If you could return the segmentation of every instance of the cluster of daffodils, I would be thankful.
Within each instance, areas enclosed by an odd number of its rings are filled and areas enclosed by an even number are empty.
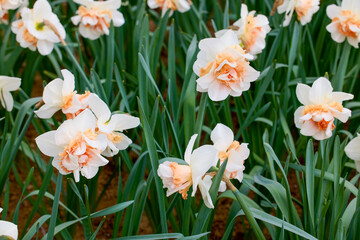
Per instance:
[[[86,178],[90,179],[96,175],[100,166],[106,165],[109,161],[102,156],[111,157],[115,155],[120,151],[127,148],[132,142],[122,131],[137,127],[140,123],[138,118],[125,114],[112,114],[108,107],[96,94],[88,92],[84,94],[78,94],[75,90],[74,76],[67,70],[61,70],[64,80],[58,78],[50,82],[45,88],[43,94],[43,100],[44,104],[40,109],[35,112],[39,118],[48,118],[52,117],[54,113],[60,110],[66,115],[67,119],[60,125],[58,129],[44,133],[36,138],[36,142],[39,148],[42,153],[53,158],[52,165],[63,175],[73,173],[76,182],[80,181],[80,174]]]
[[[332,21],[326,28],[331,34],[333,40],[338,43],[343,43],[347,38],[348,43],[357,49],[360,41],[360,1],[356,0],[343,0],[340,7],[333,4],[327,7],[326,11],[328,16]]]
[[[320,0],[284,0],[282,1],[275,1],[275,5],[273,6],[278,9],[277,10],[279,14],[285,13],[285,19],[283,23],[283,26],[288,26],[290,23],[294,12],[296,12],[298,21],[303,25],[305,25],[311,21],[313,15],[319,10]],[[281,4],[277,3],[279,2],[283,2]],[[280,4],[277,7],[276,4]]]
[[[0,76],[0,100],[1,104],[7,111],[11,111],[13,109],[14,101],[12,96],[10,92],[13,91],[15,91],[19,89],[21,83],[21,79],[20,78],[4,76]]]
[[[247,91],[250,87],[250,83],[254,81],[259,77],[260,73],[250,66],[249,60],[253,59],[253,56],[247,53],[239,44],[237,35],[232,31],[226,31],[220,38],[210,38],[201,40],[199,44],[200,51],[194,64],[193,69],[197,76],[200,76],[197,80],[197,91],[202,92],[208,92],[209,98],[214,101],[221,101],[225,99],[230,95],[236,97],[241,96],[243,91]]]
[[[297,84],[296,93],[298,99],[304,106],[299,107],[294,113],[296,127],[300,129],[300,134],[307,136],[312,136],[314,139],[319,140],[330,138],[335,127],[334,120],[337,119],[344,123],[347,122],[352,112],[348,109],[343,107],[342,102],[344,101],[353,99],[353,95],[341,92],[334,92],[330,82],[325,78],[321,77],[315,81],[311,87],[304,84]]]
[[[162,16],[170,9],[172,15],[174,11],[178,11],[182,13],[186,12],[191,9],[190,8],[192,3],[191,0],[147,0],[147,5],[148,3],[149,8],[153,9],[160,8],[162,11]]]
[[[160,164],[157,172],[163,182],[164,188],[167,188],[167,196],[169,196],[176,192],[181,194],[183,199],[187,199],[189,190],[192,185],[192,191],[191,196],[194,197],[198,187],[199,188],[205,204],[208,208],[215,208],[209,193],[209,190],[212,184],[213,172],[208,172],[212,167],[217,165],[219,160],[221,165],[227,158],[228,160],[224,176],[230,179],[237,179],[241,182],[243,178],[244,162],[249,156],[250,152],[245,142],[241,144],[237,141],[234,141],[234,135],[231,129],[222,124],[217,124],[211,134],[211,139],[214,145],[205,145],[193,150],[194,145],[197,135],[193,135],[190,140],[184,154],[184,161],[182,165],[177,162],[171,162],[167,161]],[[221,192],[226,190],[225,182],[222,182],[220,186],[219,191]]]
[[[254,55],[258,54],[262,52],[266,45],[265,39],[267,34],[269,33],[271,29],[269,25],[269,22],[266,16],[259,14],[255,17],[255,11],[248,12],[248,8],[245,4],[241,4],[241,18],[234,23],[229,29],[222,30],[215,33],[216,37],[220,37],[224,35],[228,31],[234,31],[238,39],[239,43],[248,54]]]
[[[4,239],[15,240],[18,238],[18,230],[17,225],[14,224],[14,223],[2,220],[0,220],[0,239]],[[0,213],[2,212],[2,208],[0,208]]]

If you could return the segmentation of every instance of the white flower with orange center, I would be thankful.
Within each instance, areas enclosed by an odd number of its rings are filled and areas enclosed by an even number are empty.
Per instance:
[[[11,222],[6,221],[2,220],[0,220],[0,239],[9,240],[17,240],[18,236],[18,230],[17,225]],[[1,213],[3,209],[1,207],[0,209],[0,213]]]
[[[121,0],[96,1],[90,0],[75,0],[73,1],[81,5],[77,11],[77,15],[72,17],[71,19],[74,25],[79,25],[79,31],[82,36],[89,39],[94,40],[105,34],[109,36],[109,27],[112,20],[114,26],[118,27],[123,25],[125,21],[123,15],[116,9],[119,9],[121,5]]]
[[[200,77],[197,81],[197,91],[202,92],[208,92],[210,99],[214,101],[221,101],[225,99],[230,95],[236,97],[242,95],[242,91],[247,91],[250,87],[250,83],[254,81],[259,77],[260,73],[250,66],[248,60],[253,58],[251,54],[246,54],[244,50],[240,47],[236,34],[232,31],[227,31],[224,35],[219,38],[210,38],[201,40],[199,44],[200,51],[197,56],[197,59],[193,67],[194,72]]]
[[[283,2],[277,9],[280,14],[285,12],[285,19],[283,24],[284,26],[288,26],[292,18],[294,11],[296,12],[298,20],[300,21],[302,25],[304,25],[310,22],[312,18],[313,15],[319,10],[320,0],[284,0]]]
[[[0,0],[0,13],[3,10],[13,10],[18,8],[22,5],[24,1],[22,0]]]
[[[178,11],[182,13],[183,13],[189,10],[190,10],[192,4],[191,0],[147,0],[147,2],[148,6],[152,9],[161,8],[162,10],[162,16],[170,9],[171,11],[171,15],[174,11]]]
[[[47,156],[54,157],[52,164],[63,175],[73,173],[76,182],[78,182],[80,178],[80,173],[88,179],[90,179],[96,175],[100,166],[106,165],[109,161],[100,155],[106,149],[106,136],[101,134],[100,135],[96,134],[96,119],[93,113],[88,109],[86,109],[73,119],[64,121],[57,130],[50,131],[38,136],[35,140],[41,152]]]
[[[183,199],[187,199],[189,188],[193,185],[193,191],[191,196],[194,196],[198,186],[204,200],[205,205],[210,208],[214,208],[209,192],[212,183],[211,176],[206,174],[211,167],[216,165],[218,159],[217,156],[217,151],[212,145],[205,145],[198,148],[193,151],[193,147],[197,136],[197,133],[191,137],[184,155],[184,160],[189,165],[182,165],[175,162],[171,162],[167,161],[159,165],[157,173],[162,180],[165,188],[167,188],[167,196],[169,196],[176,192],[182,194]]]
[[[248,8],[245,4],[241,4],[241,18],[232,25],[229,29],[219,31],[215,34],[217,38],[222,36],[228,31],[234,31],[238,38],[240,43],[243,47],[247,53],[254,55],[259,54],[265,48],[266,44],[265,40],[266,36],[270,31],[271,29],[269,25],[269,22],[266,16],[259,14],[255,17],[255,11],[248,12]]]
[[[131,116],[127,114],[112,114],[105,102],[104,102],[95,94],[90,94],[88,99],[89,107],[95,115],[97,119],[97,134],[104,134],[107,138],[107,146],[102,155],[109,157],[116,155],[120,150],[124,150],[132,143],[131,139],[124,134],[122,132],[128,129],[134,128],[138,126],[140,122],[139,118]]]
[[[332,21],[326,28],[331,34],[333,40],[338,43],[343,43],[347,38],[348,43],[357,49],[360,41],[360,1],[356,0],[343,0],[340,7],[333,4],[327,7],[326,11],[328,16]]]
[[[227,178],[232,179],[237,179],[242,183],[243,175],[243,171],[245,170],[244,161],[248,158],[250,154],[250,150],[248,148],[248,144],[244,143],[240,144],[239,142],[234,140],[234,135],[232,130],[228,127],[222,124],[217,124],[211,133],[211,139],[214,143],[214,147],[218,150],[218,155],[221,165],[227,158],[228,160],[224,174]],[[226,184],[222,180],[219,190],[222,192],[226,190]]]
[[[315,137],[313,139],[320,140],[330,138],[332,135],[332,131],[335,127],[334,120],[337,119],[344,123],[348,120],[351,115],[351,111],[348,109],[343,107],[342,101],[354,99],[352,94],[340,92],[334,92],[330,82],[328,79],[321,77],[315,81],[311,87],[304,84],[297,84],[296,93],[298,99],[304,106],[299,107],[295,112],[295,124],[297,128],[301,129],[300,132],[302,135]]]
[[[24,48],[28,48],[33,51],[38,50],[40,54],[47,55],[51,53],[54,47],[54,44],[61,42],[64,46],[65,44],[64,40],[66,35],[64,27],[61,24],[56,14],[53,13],[50,4],[45,0],[37,0],[34,5],[33,10],[25,7],[20,11],[21,19],[18,20],[12,23],[11,29],[16,35],[16,39],[20,44],[20,46]]]
[[[65,114],[69,120],[77,115],[88,106],[87,99],[91,92],[87,92],[81,95],[76,93],[75,88],[74,75],[64,68],[61,72],[63,76],[64,80],[59,78],[55,79],[45,86],[43,93],[43,102],[45,103],[39,110],[35,111],[36,115],[40,118],[52,118],[53,114],[61,109],[64,114]]]
[[[345,152],[348,157],[353,160],[354,160],[356,168],[357,171],[360,172],[360,135],[359,133],[356,137],[351,140],[345,148]]]
[[[15,91],[19,89],[21,83],[21,79],[20,78],[4,76],[0,76],[0,100],[1,104],[7,111],[11,111],[13,107],[14,103],[11,93],[9,92],[14,91]]]

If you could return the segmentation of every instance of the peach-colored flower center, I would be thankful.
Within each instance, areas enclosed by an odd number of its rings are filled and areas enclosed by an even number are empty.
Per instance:
[[[215,61],[211,62],[204,68],[200,68],[200,77],[201,77],[209,73],[213,69],[215,69],[214,74],[217,80],[223,84],[229,87],[229,85],[240,81],[243,81],[245,73],[245,63],[249,63],[242,57],[237,56],[226,50],[217,55]],[[237,51],[242,54],[245,54],[244,50],[238,45],[234,45],[229,47]],[[223,64],[227,61],[228,63]]]
[[[262,27],[258,26],[257,28],[256,25],[256,21],[253,14],[249,15],[248,14],[246,21],[247,21],[245,31],[240,38],[241,42],[243,43],[244,47],[247,52],[250,52],[251,47],[254,45],[258,37],[262,30]]]
[[[63,102],[62,109],[67,109],[73,105],[73,97],[76,93],[75,91],[63,97]]]
[[[308,12],[312,5],[312,1],[314,0],[301,0],[301,5],[297,6],[296,5],[295,12],[296,10],[298,20],[300,21],[301,18],[305,16]]]
[[[36,46],[38,41],[38,39],[36,37],[29,33],[29,31],[25,28],[22,34],[23,39],[28,42],[32,44],[34,46]],[[22,21],[20,22],[19,23],[17,27],[19,28],[17,29],[19,29],[23,27],[24,26],[24,22]]]
[[[63,103],[64,103],[62,107],[64,109],[66,109],[72,106],[73,104],[73,97],[74,93],[76,97],[81,103],[83,101],[91,94],[90,91],[85,91],[85,94],[76,94],[75,90],[73,93],[66,95],[68,96],[63,97]],[[86,109],[87,108],[83,108],[74,113],[67,113],[65,114],[67,118],[68,119],[72,119],[79,115],[80,113]]]
[[[170,10],[176,11],[177,9],[177,7],[175,3],[179,0],[155,0],[158,5],[163,6],[160,8],[166,7],[168,9],[172,9]],[[190,5],[192,4],[192,1],[191,0],[187,0]]]
[[[108,10],[101,10],[92,8],[90,9],[85,8],[87,7],[81,6],[80,6],[78,10],[78,13],[82,18],[86,17],[93,18],[97,19],[97,24],[95,25],[86,24],[85,27],[89,27],[101,29],[103,28],[103,23],[108,29],[110,26],[110,22],[104,17],[107,15],[109,20],[110,19],[112,18],[112,15],[110,11]]]
[[[340,103],[336,102],[333,103],[328,105],[311,105],[305,106],[305,108],[302,113],[304,115],[308,114],[321,113],[326,113],[331,111],[331,108],[335,109],[340,112],[344,111],[343,110],[343,106]],[[310,119],[317,127],[320,130],[326,130],[328,126],[332,121],[327,121],[323,119],[319,121],[315,121],[312,119],[314,118]],[[331,125],[332,131],[335,127],[335,126],[332,122],[332,127]]]
[[[351,30],[350,27],[350,26],[354,25],[360,28],[360,18],[350,10],[342,10],[341,13],[341,15],[344,19],[341,21],[339,17],[336,17],[332,19],[332,22],[339,22],[337,26],[338,30],[341,34],[346,36],[349,37],[357,38],[357,33]]]
[[[113,133],[106,133],[106,135],[109,141],[110,141],[114,143],[119,143],[123,140],[123,136],[115,132],[111,132]]]
[[[221,163],[227,159],[229,156],[232,149],[236,150],[240,145],[238,141],[233,141],[233,142],[228,148],[226,151],[222,151],[218,153],[218,158],[220,159]]]
[[[179,164],[175,162],[171,162],[170,165],[171,170],[172,168],[173,176],[173,183],[177,188],[180,187],[185,184],[187,184],[189,185],[185,188],[180,190],[179,193],[182,194],[182,198],[185,199],[187,199],[188,194],[187,193],[191,185],[192,184],[190,184],[192,180],[191,169],[189,166],[185,165],[179,165]]]
[[[88,162],[92,157],[94,151],[100,153],[101,151],[93,148],[88,145],[84,137],[86,137],[91,140],[95,140],[97,135],[96,135],[92,129],[87,129],[86,131],[78,134],[70,143],[59,156],[61,157],[60,163],[59,164],[62,169],[67,173],[71,172],[65,167],[63,162],[65,161],[69,161],[70,159],[69,155],[76,155],[76,151],[80,148],[81,148],[85,145],[86,146],[86,150],[81,156],[77,156],[79,157],[79,163],[80,167],[86,166]]]

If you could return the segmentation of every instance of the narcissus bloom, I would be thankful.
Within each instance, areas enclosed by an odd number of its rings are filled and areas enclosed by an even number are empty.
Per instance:
[[[13,10],[18,8],[22,5],[24,1],[22,0],[1,0],[0,3],[0,13],[3,10]]]
[[[188,165],[182,165],[175,162],[171,162],[167,161],[159,165],[158,171],[157,172],[163,182],[165,188],[167,188],[167,197],[176,192],[182,194],[183,199],[187,199],[189,188],[193,185],[193,191],[191,196],[194,196],[198,186],[204,200],[205,205],[210,208],[214,208],[209,192],[212,183],[211,176],[205,175],[209,169],[217,163],[217,151],[212,145],[205,145],[198,148],[193,151],[193,147],[197,136],[197,133],[191,137],[184,155],[184,159]]]
[[[244,161],[248,158],[250,154],[250,150],[248,148],[248,144],[244,143],[240,144],[238,141],[234,141],[234,135],[232,130],[228,127],[222,124],[217,124],[211,133],[211,140],[213,141],[214,145],[218,152],[218,156],[219,157],[221,165],[227,158],[228,160],[224,174],[224,175],[230,179],[238,179],[240,183],[243,178],[243,171],[245,170]],[[223,192],[226,190],[226,186],[225,182],[222,182],[219,191]]]
[[[20,13],[21,17],[22,18],[12,23],[11,29],[16,35],[16,39],[20,44],[20,46],[24,48],[28,48],[33,51],[38,50],[40,54],[47,55],[51,53],[54,47],[54,44],[61,42],[64,46],[65,44],[64,40],[66,35],[64,27],[61,24],[56,14],[53,13],[50,4],[45,0],[37,0],[34,5],[33,9],[23,8]]]
[[[116,155],[119,151],[127,148],[132,142],[126,135],[122,133],[125,130],[137,127],[140,123],[139,118],[131,116],[127,114],[115,114],[111,115],[111,113],[106,103],[101,100],[96,94],[90,94],[88,99],[89,107],[95,115],[97,119],[97,134],[104,134],[106,137],[107,148],[102,152],[102,155],[109,157]]]
[[[227,31],[224,35],[219,38],[209,38],[201,40],[199,44],[200,51],[197,56],[197,59],[193,67],[194,72],[200,77],[197,81],[197,91],[202,92],[208,92],[210,99],[214,101],[221,101],[225,99],[230,95],[236,97],[241,95],[243,91],[247,91],[250,87],[250,83],[254,81],[259,77],[260,73],[251,67],[248,60],[253,58],[253,56],[245,53],[244,49],[240,47],[236,34],[232,31]]]
[[[330,82],[328,79],[321,77],[315,81],[311,87],[304,84],[297,84],[296,93],[298,99],[304,106],[299,107],[295,112],[295,124],[297,128],[301,129],[300,133],[306,136],[312,136],[317,140],[322,140],[332,136],[332,131],[335,127],[334,120],[337,119],[344,123],[348,120],[351,115],[351,111],[348,109],[343,107],[342,101],[354,99],[352,94],[340,92],[334,92]]]
[[[291,20],[294,11],[296,12],[298,20],[300,21],[302,25],[304,25],[310,22],[312,18],[313,14],[314,14],[319,10],[320,0],[284,0],[283,2],[277,9],[280,14],[285,12],[285,19],[283,24],[284,26],[288,26]]]
[[[326,28],[331,34],[331,36],[335,42],[342,43],[347,39],[348,43],[354,47],[358,49],[358,44],[360,41],[360,1],[356,0],[343,0],[340,7],[333,4],[327,7],[326,11],[328,16],[332,21]]]
[[[2,237],[7,237],[7,238],[16,240],[18,237],[18,230],[17,225],[14,224],[14,223],[2,220],[0,220],[0,239],[2,239]],[[2,212],[2,208],[0,208],[0,213]]]
[[[4,76],[0,76],[0,100],[3,107],[6,108],[7,111],[11,111],[13,107],[14,102],[11,94],[10,91],[14,91],[20,88],[21,80],[20,78]]]
[[[78,25],[80,23],[79,27],[79,31],[82,36],[89,39],[93,40],[98,38],[104,34],[109,35],[109,29],[111,20],[116,28],[124,24],[125,21],[123,15],[116,9],[119,9],[121,5],[121,0],[96,1],[90,0],[75,0],[73,1],[81,5],[76,12],[78,15],[72,17],[71,19],[74,25]]]
[[[39,110],[35,111],[36,115],[40,118],[51,118],[54,113],[61,109],[64,114],[66,114],[68,119],[74,117],[78,114],[89,105],[87,103],[87,98],[90,94],[90,92],[85,92],[87,93],[81,95],[76,93],[75,88],[74,75],[64,68],[61,72],[63,76],[64,80],[59,78],[55,79],[48,84],[44,89],[43,94],[43,98],[44,104]]]
[[[265,40],[266,36],[270,31],[271,29],[269,25],[269,22],[266,16],[259,14],[255,17],[255,11],[248,12],[248,8],[245,4],[241,4],[241,18],[232,25],[230,29],[218,31],[215,35],[216,37],[220,37],[225,34],[226,31],[234,31],[239,39],[240,44],[242,44],[246,52],[255,55],[260,53],[265,48],[266,44]]]
[[[52,164],[55,168],[59,170],[60,174],[65,175],[72,173],[74,174],[75,181],[78,182],[80,178],[80,173],[87,178],[90,179],[95,176],[98,171],[99,167],[107,164],[109,161],[100,155],[106,148],[106,136],[102,134],[98,135],[96,133],[96,119],[93,113],[88,109],[86,109],[73,119],[64,121],[57,130],[50,131],[38,136],[35,140],[41,152],[46,155],[54,158]]]
[[[171,15],[174,11],[178,11],[182,13],[187,11],[191,9],[190,8],[192,3],[190,0],[148,0],[147,2],[149,7],[152,9],[161,8],[162,10],[162,15],[164,15],[170,8],[171,10]]]
[[[351,159],[355,161],[356,169],[359,173],[360,171],[360,134],[358,134],[357,137],[353,138],[348,144],[345,148],[345,152],[347,156]]]

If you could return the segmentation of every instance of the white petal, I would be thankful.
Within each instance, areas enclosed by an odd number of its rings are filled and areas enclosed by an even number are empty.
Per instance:
[[[88,103],[90,108],[95,115],[100,121],[102,123],[104,123],[110,119],[111,115],[111,113],[108,107],[105,102],[100,99],[97,95],[92,93],[88,98]]]
[[[34,111],[36,115],[40,118],[45,119],[51,118],[57,111],[61,109],[61,108],[47,104],[45,104],[38,110]]]
[[[231,145],[234,140],[234,135],[232,130],[228,127],[223,124],[220,123],[216,125],[216,126],[211,133],[211,139],[214,144],[214,147],[219,151],[226,151],[230,145]]]
[[[72,94],[75,88],[75,81],[74,76],[71,72],[66,69],[62,69],[61,72],[64,80],[63,82],[62,91],[62,95],[65,96],[69,94]]]
[[[41,55],[47,55],[51,53],[53,49],[54,45],[53,42],[52,42],[45,40],[38,40],[37,45],[38,50]]]
[[[197,137],[197,134],[194,134],[189,141],[186,149],[184,155],[184,160],[189,164],[190,164],[192,151],[194,146],[195,141]]]
[[[305,105],[309,105],[311,104],[309,99],[309,95],[311,87],[307,85],[301,83],[297,85],[296,92],[297,97],[300,102]]]
[[[222,84],[218,81],[213,81],[211,85],[209,87],[208,92],[209,98],[213,101],[221,101],[226,99],[229,95],[232,90],[224,84]]]
[[[211,188],[212,182],[211,177],[208,175],[206,175],[203,180],[202,179],[199,183],[199,188],[202,195],[203,201],[204,199],[204,204],[209,208],[214,208],[211,197],[209,192],[210,186]]]
[[[9,91],[0,91],[0,99],[3,107],[6,108],[7,111],[11,111],[13,107],[14,102],[11,94]]]
[[[17,91],[15,90],[19,89],[21,82],[21,78],[12,77],[4,76],[0,76],[0,89],[2,89],[4,91]]]
[[[62,96],[61,90],[63,87],[64,81],[58,78],[56,79],[55,79],[45,86],[43,93],[43,100],[45,103],[55,107],[56,106],[60,108],[62,108],[61,107],[63,100],[63,94]]]
[[[345,152],[347,156],[351,159],[355,161],[360,161],[360,136],[356,136],[358,137],[353,138],[348,144],[345,148]]]
[[[18,237],[18,230],[17,225],[11,222],[0,220],[0,237],[3,236],[11,237],[11,238],[16,240]]]
[[[119,150],[125,150],[132,142],[132,140],[125,135],[121,133],[117,133],[123,137],[122,141],[119,143],[115,143],[116,148]]]
[[[119,131],[123,131],[129,129],[135,128],[135,127],[139,126],[140,122],[139,118],[126,114],[114,114],[111,118],[110,122],[114,122],[115,126],[114,130]]]
[[[37,145],[41,152],[46,155],[52,157],[58,156],[64,149],[60,146],[56,144],[55,139],[55,135],[56,131],[50,131],[38,136],[35,140]]]
[[[314,82],[311,89],[310,88],[309,97],[310,99],[313,104],[322,104],[331,94],[333,90],[333,89],[329,80],[323,77],[320,77]]]

